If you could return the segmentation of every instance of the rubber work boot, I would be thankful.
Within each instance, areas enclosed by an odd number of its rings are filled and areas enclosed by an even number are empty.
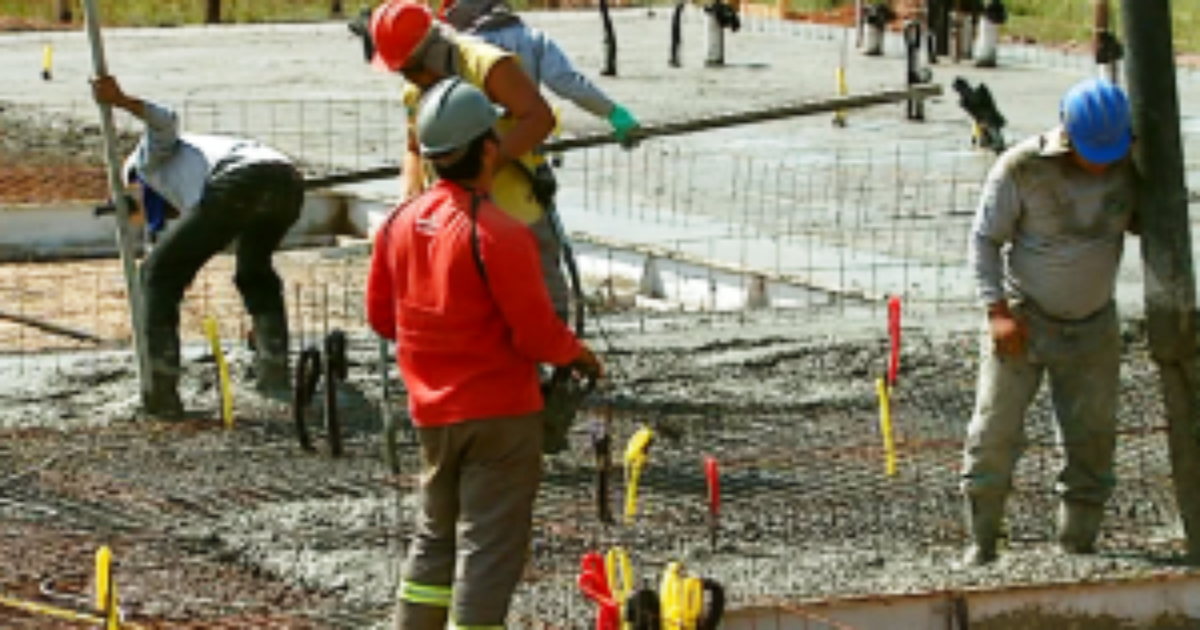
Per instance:
[[[291,397],[288,350],[289,344],[288,323],[284,313],[270,313],[256,316],[252,319],[254,328],[256,390],[262,395],[288,402]]]
[[[1102,505],[1074,502],[1063,502],[1059,509],[1059,523],[1058,542],[1063,552],[1070,554],[1096,554],[1096,543],[1104,513],[1104,509]]]
[[[962,565],[967,567],[982,566],[994,562],[998,557],[997,547],[1002,528],[1004,500],[974,498],[965,500],[965,517],[972,539],[967,548],[962,559]]]
[[[177,330],[173,328],[151,328],[146,331],[146,351],[149,357],[150,381],[150,390],[144,397],[143,413],[151,418],[168,420],[181,419],[184,415],[184,409],[178,391],[178,385],[181,372],[180,363],[180,350]]]

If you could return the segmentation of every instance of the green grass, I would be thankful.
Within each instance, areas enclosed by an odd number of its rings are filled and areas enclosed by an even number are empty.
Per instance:
[[[1004,32],[1008,35],[1044,43],[1076,42],[1085,46],[1091,39],[1092,8],[1088,0],[1007,0],[1010,18]],[[200,23],[204,18],[206,0],[97,0],[105,24],[129,26],[169,26]],[[269,22],[304,22],[330,20],[331,0],[222,0],[222,21],[228,23]],[[1200,5],[1197,0],[1173,0],[1175,45],[1180,52],[1200,52]],[[55,0],[0,0],[0,16],[34,21],[40,23],[53,23]],[[797,11],[819,11],[853,4],[853,0],[786,0],[790,9]],[[350,16],[363,6],[374,5],[378,0],[343,0],[344,12]],[[542,0],[513,0],[518,8],[543,5]],[[1119,25],[1119,0],[1111,0],[1113,20]],[[81,11],[79,1],[72,1],[76,13]],[[774,0],[769,0],[763,4],[775,4]],[[655,0],[657,4],[670,0]]]
[[[1087,45],[1091,40],[1093,13],[1091,2],[1087,0],[1005,0],[1010,19],[1003,32],[1007,35],[1043,43],[1056,43],[1075,42]],[[1176,49],[1180,52],[1200,52],[1200,3],[1196,0],[1172,0],[1173,32]],[[819,11],[853,4],[853,0],[787,0],[789,8],[794,11]],[[1120,0],[1110,0],[1113,26],[1120,33]],[[893,6],[899,5],[898,0],[892,0]]]

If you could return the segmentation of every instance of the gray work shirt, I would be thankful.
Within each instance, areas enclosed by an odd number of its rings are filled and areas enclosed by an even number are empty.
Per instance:
[[[145,101],[145,133],[134,151],[125,162],[125,172],[129,173],[129,168],[136,167],[144,180],[182,214],[196,207],[202,199],[205,187],[215,171],[228,172],[249,164],[260,163],[291,163],[287,157],[275,150],[254,140],[229,137],[179,133],[178,119],[174,111],[167,106]]]
[[[581,108],[598,117],[606,119],[615,104],[608,96],[577,70],[562,49],[546,34],[521,22],[517,21],[498,28],[473,31],[472,35],[502,49],[517,55],[524,70],[537,84],[544,84],[555,94],[574,103]]]
[[[1046,315],[1063,320],[1079,320],[1097,312],[1111,302],[1123,249],[1123,235],[1131,226],[1135,210],[1134,171],[1129,159],[1120,162],[1101,175],[1088,172],[1078,165],[1065,149],[1064,136],[1060,128],[1029,139],[1007,150],[993,166],[986,181],[972,227],[969,258],[976,280],[979,299],[987,305],[1006,299],[1031,302]]]

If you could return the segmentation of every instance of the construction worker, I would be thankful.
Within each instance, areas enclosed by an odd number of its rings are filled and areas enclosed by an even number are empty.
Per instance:
[[[207,261],[236,240],[236,270],[234,281],[253,320],[256,347],[255,362],[256,387],[262,393],[280,398],[288,397],[288,330],[282,282],[272,263],[272,256],[290,227],[297,221],[304,201],[303,178],[287,156],[252,139],[181,134],[176,114],[169,107],[126,94],[113,76],[102,76],[92,81],[94,100],[125,110],[145,123],[145,133],[125,163],[124,174],[137,207],[135,220],[144,221],[157,241],[141,267],[144,295],[145,352],[150,358],[150,389],[143,410],[152,417],[177,418],[184,414],[177,387],[181,370],[179,332],[180,306],[187,288]],[[177,225],[165,231],[167,219],[177,219]]]
[[[987,310],[987,329],[983,336],[977,398],[966,441],[962,485],[971,540],[963,561],[971,566],[996,560],[1006,498],[1011,490],[1013,471],[1024,442],[1024,418],[1044,376],[1048,374],[1051,399],[1065,452],[1065,465],[1056,479],[1060,503],[1058,541],[1065,553],[1094,553],[1105,504],[1114,488],[1113,464],[1121,346],[1118,317],[1113,298],[1125,232],[1134,230],[1134,171],[1128,155],[1132,139],[1130,107],[1122,89],[1107,81],[1090,79],[1073,86],[1060,102],[1061,127],[1013,146],[1000,157],[989,173],[972,227],[970,257],[980,297]]]
[[[416,533],[403,572],[395,624],[398,630],[443,630],[449,621],[459,628],[503,628],[513,592],[522,574],[531,538],[533,504],[541,481],[542,402],[537,366],[540,362],[570,367],[578,375],[600,378],[602,365],[554,313],[545,285],[527,280],[541,268],[536,240],[526,226],[498,208],[488,195],[502,161],[503,142],[492,129],[501,114],[479,89],[455,77],[429,88],[418,107],[415,132],[420,150],[441,179],[424,193],[399,205],[376,235],[366,292],[367,318],[375,333],[397,341],[398,362],[409,393],[409,409],[421,448],[420,505]]]
[[[624,107],[614,101],[590,80],[578,71],[570,59],[556,42],[543,32],[528,25],[513,11],[507,0],[461,0],[444,4],[439,15],[459,32],[473,35],[497,47],[517,55],[521,66],[536,85],[544,84],[556,95],[571,102],[596,117],[608,122],[617,140],[623,143],[628,142],[639,127],[637,119]]]
[[[407,150],[402,169],[402,198],[410,198],[423,190],[430,178],[422,164],[412,122],[421,93],[445,77],[458,77],[480,89],[506,112],[496,124],[500,139],[500,161],[492,191],[493,198],[500,208],[532,229],[538,240],[542,263],[542,273],[557,312],[566,317],[569,301],[569,294],[559,265],[561,246],[551,218],[546,211],[554,196],[554,182],[537,176],[542,159],[535,152],[547,139],[555,124],[551,109],[515,55],[476,38],[456,34],[451,27],[435,22],[432,12],[423,4],[410,0],[388,0],[372,13],[370,29],[375,52],[372,64],[385,71],[401,73],[408,82],[403,96],[410,120]]]

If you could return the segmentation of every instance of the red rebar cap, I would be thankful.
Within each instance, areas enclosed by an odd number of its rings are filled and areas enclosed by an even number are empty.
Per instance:
[[[428,7],[412,0],[391,0],[376,8],[371,17],[370,29],[375,48],[372,65],[383,71],[394,72],[402,68],[427,35],[432,25],[433,17]]]

